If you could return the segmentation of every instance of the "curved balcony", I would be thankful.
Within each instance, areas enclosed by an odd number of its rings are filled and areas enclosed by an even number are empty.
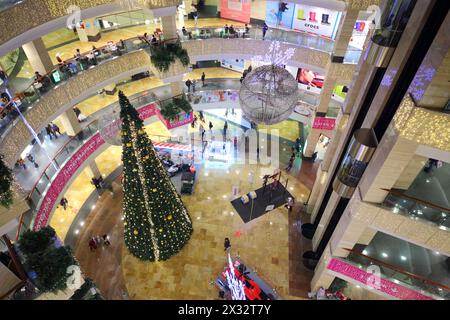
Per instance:
[[[149,47],[148,43],[137,38],[132,38],[125,41],[125,48],[111,52],[104,48],[98,48],[105,52],[102,56],[102,60],[95,65],[84,64],[79,61],[72,61],[72,66],[63,71],[60,66],[47,75],[47,81],[38,89],[34,84],[18,97],[24,100],[19,107],[34,130],[38,131],[49,122],[64,111],[94,92],[112,82],[133,74],[151,70],[162,78],[186,72],[178,62],[167,74],[161,74],[151,65],[148,52],[140,49]],[[267,42],[258,40],[258,34],[255,30],[253,34],[254,38],[234,38],[228,39],[214,38],[202,40],[187,40],[182,42],[192,60],[202,60],[209,56],[215,59],[230,57],[249,57],[267,52]],[[3,129],[3,140],[1,151],[5,156],[6,163],[12,165],[31,138],[30,134],[22,120],[18,121],[18,113],[13,111],[3,121],[1,132]],[[282,48],[295,47],[295,53],[289,64],[315,69],[324,69],[328,66],[330,54],[303,46],[302,41],[297,45],[282,43]],[[297,37],[304,38],[308,36],[299,33]],[[49,76],[59,79],[58,81],[51,81]],[[278,39],[275,35],[271,39]],[[14,110],[11,104],[10,109]]]
[[[82,15],[84,19],[92,18],[98,16],[124,10],[116,0],[26,0],[11,6],[5,6],[4,10],[0,11],[0,31],[0,56],[15,49],[18,43],[23,44],[57,29],[65,27],[68,16],[67,9],[71,6],[78,6],[82,11]],[[154,10],[169,7],[174,7],[180,4],[180,0],[137,0],[138,4],[145,8]]]

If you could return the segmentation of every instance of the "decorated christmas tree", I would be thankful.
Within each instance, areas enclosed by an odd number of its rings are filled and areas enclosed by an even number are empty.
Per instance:
[[[119,91],[119,101],[121,108],[122,130],[121,130],[123,149],[122,157],[124,168],[123,188],[124,192],[124,229],[125,243],[128,249],[133,255],[142,260],[153,261],[166,260],[179,252],[189,240],[193,230],[190,217],[181,199],[156,153],[152,143],[143,128],[143,122],[139,117],[138,113],[123,93]]]

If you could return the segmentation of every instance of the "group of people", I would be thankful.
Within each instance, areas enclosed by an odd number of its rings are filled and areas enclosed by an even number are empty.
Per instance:
[[[39,168],[39,164],[37,163],[35,159],[31,154],[27,154],[26,157],[33,165],[35,168]],[[27,167],[25,163],[25,160],[21,158],[20,158],[16,161],[16,165],[22,167],[25,171],[27,168]]]
[[[191,80],[192,79],[187,79],[185,83],[186,87],[187,87],[188,93],[190,93],[192,87],[192,92],[196,92],[196,86],[197,82],[195,79]],[[202,87],[206,86],[205,85],[206,78],[206,74],[203,72],[201,76]]]
[[[157,30],[151,35],[149,35],[146,31],[143,35],[141,40],[146,40],[144,41],[150,42],[151,45],[156,46],[160,45],[160,44],[165,41],[164,36],[161,30]]]
[[[103,188],[104,182],[103,177],[101,176],[98,178],[93,177],[91,180],[91,183],[95,186],[96,190],[101,190]]]
[[[61,137],[62,133],[60,132],[60,128],[56,125],[57,124],[51,123],[45,127],[46,133],[51,141],[53,137],[56,139],[58,139],[58,133]]]
[[[111,244],[109,238],[110,237],[106,234],[102,235],[104,236],[95,236],[90,239],[88,243],[91,252],[92,251],[96,251],[96,249],[100,246],[110,246]]]

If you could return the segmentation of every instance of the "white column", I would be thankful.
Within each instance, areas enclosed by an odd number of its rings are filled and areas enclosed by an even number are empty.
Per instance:
[[[78,134],[81,130],[81,127],[76,116],[75,112],[71,109],[70,109],[61,114],[60,117],[59,117],[64,128],[66,132],[69,136],[74,136]]]
[[[29,62],[33,68],[34,72],[38,72],[43,75],[51,71],[55,67],[49,55],[42,38],[37,39],[32,41],[28,43],[23,45],[22,47],[26,55]]]

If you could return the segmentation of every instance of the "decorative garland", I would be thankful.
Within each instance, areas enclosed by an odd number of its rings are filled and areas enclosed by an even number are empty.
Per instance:
[[[0,156],[0,205],[6,208],[10,208],[13,202],[13,193],[11,187],[13,179],[11,169],[8,168],[3,161],[3,156]]]
[[[185,98],[184,94],[183,96],[182,96],[178,98],[174,98],[169,102],[164,104],[160,104],[161,111],[160,109],[160,111],[162,116],[166,119],[172,121],[177,119],[178,117],[182,112],[187,113],[191,112],[193,110],[191,105],[189,101]]]
[[[161,45],[157,46],[151,46],[151,61],[153,64],[159,71],[164,72],[168,71],[171,64],[175,62],[175,58],[178,58],[183,65],[184,66],[189,65],[190,61],[188,54],[186,49],[183,49],[180,43],[176,42],[177,43],[165,43]]]

